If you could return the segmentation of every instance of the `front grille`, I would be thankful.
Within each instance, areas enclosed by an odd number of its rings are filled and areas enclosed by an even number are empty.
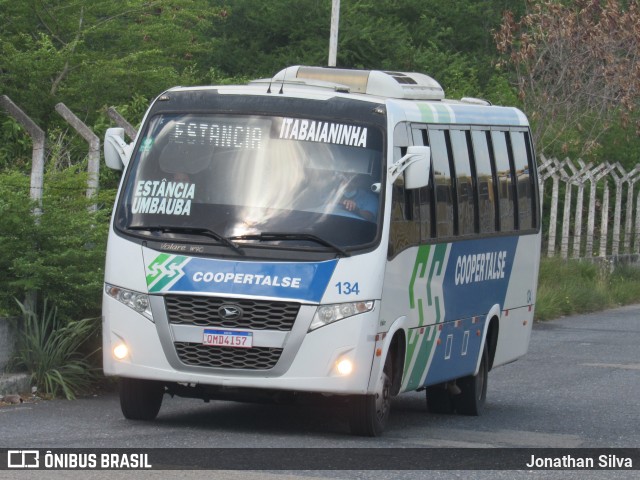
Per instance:
[[[216,326],[230,328],[242,328],[256,330],[272,330],[287,331],[291,330],[299,311],[300,303],[286,302],[196,296],[181,295],[165,296],[168,317],[171,324],[178,324],[202,326]],[[222,318],[219,313],[220,308],[225,305],[233,305],[238,307],[243,311],[240,318],[231,320]]]
[[[180,342],[174,342],[176,351],[181,362],[187,365],[220,368],[259,370],[267,370],[273,368],[278,361],[283,349],[279,348],[259,347],[254,347],[246,349],[223,347],[209,346],[196,343]]]

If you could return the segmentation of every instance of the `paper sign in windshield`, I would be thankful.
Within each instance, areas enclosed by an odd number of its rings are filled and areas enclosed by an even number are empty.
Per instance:
[[[187,182],[179,182],[163,180],[140,180],[137,182],[132,205],[132,213],[137,214],[190,215],[191,203],[195,195],[195,184]]]

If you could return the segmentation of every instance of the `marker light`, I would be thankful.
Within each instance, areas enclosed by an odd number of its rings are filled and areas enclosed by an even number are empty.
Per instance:
[[[342,375],[349,375],[352,373],[353,369],[353,363],[348,359],[341,359],[337,364],[336,368],[338,372]]]
[[[122,360],[128,356],[129,352],[129,350],[127,346],[123,343],[118,343],[113,349],[113,354],[116,359],[121,360]]]
[[[150,305],[149,296],[145,294],[133,291],[105,283],[105,290],[106,294],[131,308],[149,319],[153,321]]]
[[[363,301],[361,302],[343,303],[339,304],[323,305],[319,307],[313,319],[309,328],[309,332],[330,323],[362,313],[364,313],[372,310],[374,306],[374,301]]]

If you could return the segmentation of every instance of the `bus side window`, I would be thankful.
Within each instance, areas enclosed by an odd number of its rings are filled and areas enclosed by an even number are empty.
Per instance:
[[[420,241],[420,228],[419,217],[415,218],[418,206],[414,199],[414,191],[404,189],[404,179],[402,175],[394,182],[392,193],[391,220],[389,247],[389,256],[394,256],[409,246],[418,245]]]
[[[540,207],[541,207],[538,186],[538,173],[532,141],[530,137],[530,132],[526,132],[524,135],[528,160],[529,176],[531,185],[532,197],[531,199],[532,203],[532,228],[537,229],[540,227],[540,214],[541,216]]]
[[[507,144],[504,131],[492,131],[491,135],[496,173],[498,181],[499,200],[499,219],[500,231],[505,232],[515,231],[516,226],[515,222],[516,208],[516,198],[514,194],[514,188],[513,175],[510,164]]]
[[[451,171],[449,161],[449,154],[444,130],[431,128],[429,130],[429,142],[431,147],[431,151],[433,164],[432,169],[433,175],[432,175],[435,192],[435,208],[436,234],[438,238],[452,237],[455,231],[454,226],[455,217],[454,214],[454,198]]]
[[[388,255],[390,258],[396,255],[409,246],[418,245],[420,241],[420,211],[418,202],[416,200],[419,192],[405,189],[404,184],[404,176],[400,175],[394,183],[392,190],[390,235],[389,242]],[[396,128],[394,134],[394,160],[397,160],[406,154],[407,146],[411,144],[408,134],[408,128],[407,124],[399,124]]]
[[[469,155],[469,150],[465,131],[452,129],[450,132],[451,143],[455,168],[457,186],[456,191],[457,194],[459,235],[467,235],[475,233],[475,197],[474,190],[473,173]]]
[[[435,236],[435,225],[433,221],[434,214],[433,209],[433,183],[431,180],[428,185],[415,191],[414,198],[418,204],[419,212],[419,218],[421,226],[421,239],[422,243],[426,242]],[[414,127],[412,131],[413,140],[413,144],[417,146],[429,146],[426,125],[424,126]]]
[[[535,196],[531,180],[527,147],[524,137],[525,133],[521,131],[510,132],[514,163],[517,181],[519,228],[523,230],[534,228],[534,217],[533,210],[535,207],[533,200]]]
[[[496,200],[496,191],[493,172],[488,149],[487,138],[487,131],[475,130],[471,132],[477,177],[478,189],[479,229],[480,233],[492,233],[496,231],[496,213],[497,209]]]

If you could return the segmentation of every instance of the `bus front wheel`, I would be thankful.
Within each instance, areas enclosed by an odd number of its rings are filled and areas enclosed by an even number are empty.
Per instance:
[[[164,384],[156,381],[128,378],[122,377],[119,381],[119,392],[121,409],[125,418],[132,420],[152,420],[156,418],[160,409],[165,389]]]
[[[378,386],[378,391],[372,395],[357,395],[352,397],[349,402],[350,414],[350,429],[352,434],[362,436],[368,436],[373,437],[381,435],[385,428],[388,420],[391,406],[392,369],[391,360],[387,357]]]

